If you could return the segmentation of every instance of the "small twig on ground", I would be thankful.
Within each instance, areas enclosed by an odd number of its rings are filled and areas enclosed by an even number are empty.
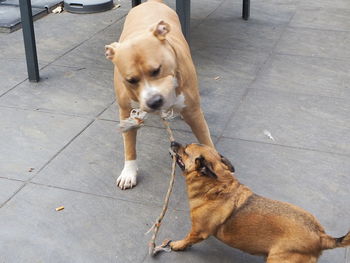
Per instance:
[[[173,154],[172,159],[172,167],[171,176],[168,189],[163,206],[161,213],[154,224],[148,232],[152,231],[153,230],[154,232],[152,237],[149,243],[149,254],[153,256],[155,256],[158,252],[163,251],[169,251],[169,248],[166,248],[170,242],[171,241],[165,242],[163,242],[163,244],[159,246],[156,246],[155,241],[162,221],[164,217],[167,210],[170,197],[173,188],[175,176],[176,162],[176,158]],[[168,121],[163,119],[163,124],[165,125],[168,135],[170,142],[174,141],[174,137],[169,125]]]

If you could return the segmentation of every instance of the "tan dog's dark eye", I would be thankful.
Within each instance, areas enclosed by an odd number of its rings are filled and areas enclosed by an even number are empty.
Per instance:
[[[153,77],[155,77],[159,75],[161,68],[161,64],[157,69],[153,70],[152,70],[150,75]]]
[[[137,84],[139,81],[139,79],[135,78],[131,78],[129,79],[125,79],[131,84]]]

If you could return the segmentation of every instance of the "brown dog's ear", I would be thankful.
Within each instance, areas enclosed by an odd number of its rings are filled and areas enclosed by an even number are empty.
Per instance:
[[[113,60],[114,56],[116,53],[117,48],[119,44],[120,43],[114,42],[110,44],[105,46],[105,55],[107,59],[112,60]]]
[[[167,34],[170,30],[170,25],[162,20],[156,24],[156,25],[151,28],[151,32],[152,31],[154,36],[155,36],[160,40],[164,40]]]
[[[196,170],[202,175],[208,176],[210,177],[217,178],[217,176],[213,171],[210,165],[205,159],[203,156],[200,156],[195,159]]]
[[[234,173],[235,172],[235,168],[234,167],[229,160],[225,157],[221,155],[220,154],[221,158],[221,162],[225,164],[228,168],[230,171]]]

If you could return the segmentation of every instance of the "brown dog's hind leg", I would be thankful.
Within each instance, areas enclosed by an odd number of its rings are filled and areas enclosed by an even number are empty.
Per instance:
[[[191,230],[189,234],[182,240],[176,241],[172,241],[170,244],[171,249],[175,251],[180,251],[185,249],[190,246],[203,240],[209,237],[207,235],[203,235],[202,233]]]
[[[191,111],[184,109],[181,113],[186,123],[191,127],[192,131],[200,143],[214,148],[214,145],[211,139],[209,129],[206,121],[203,114],[202,110],[199,108],[196,109]]]
[[[308,255],[293,253],[274,253],[273,255],[269,255],[267,259],[266,263],[317,263],[317,257],[316,257],[312,255]]]

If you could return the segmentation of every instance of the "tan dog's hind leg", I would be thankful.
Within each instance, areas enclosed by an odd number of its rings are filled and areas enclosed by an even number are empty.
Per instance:
[[[186,123],[191,127],[192,131],[200,143],[215,148],[210,136],[209,128],[208,127],[202,111],[199,107],[195,109],[190,111],[191,110],[184,109],[181,113]]]
[[[201,241],[209,237],[206,235],[202,235],[204,234],[196,231],[195,231],[192,229],[188,235],[182,240],[176,241],[171,242],[170,245],[171,249],[175,251],[179,251],[183,250],[192,245]]]
[[[125,156],[125,160],[124,167],[120,175],[117,179],[116,183],[118,187],[119,187],[123,190],[130,188],[136,185],[137,181],[137,170],[138,170],[136,158],[136,140],[137,130],[129,130],[123,134],[124,148]],[[119,107],[120,119],[126,119],[129,117],[131,108],[130,109]]]

